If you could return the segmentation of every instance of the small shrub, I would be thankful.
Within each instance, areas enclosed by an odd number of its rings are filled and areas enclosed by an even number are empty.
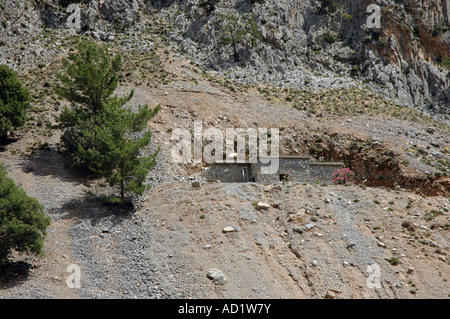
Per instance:
[[[389,263],[394,266],[401,264],[400,263],[400,262],[397,258],[393,257],[392,256],[389,260]]]
[[[409,230],[410,231],[414,231],[415,228],[414,227],[412,223],[408,221],[403,221],[405,222],[402,222],[401,226]]]
[[[24,190],[16,185],[13,180],[7,177],[7,173],[4,164],[0,164],[0,264],[7,261],[13,251],[28,253],[29,254],[42,255],[44,241],[46,234],[46,229],[51,223],[50,218],[45,215],[44,208],[36,199],[28,196]]]
[[[110,197],[102,196],[101,199],[104,205],[109,206],[127,206],[129,203],[119,197]],[[92,194],[94,193],[90,192],[91,195],[94,195]]]
[[[25,124],[27,120],[26,112],[30,107],[30,95],[27,89],[18,78],[17,73],[6,65],[0,65],[0,138],[6,138],[9,132]]]
[[[338,36],[332,32],[330,31],[328,31],[323,34],[323,39],[327,42],[331,44],[339,40]]]
[[[344,184],[344,185],[349,183],[353,184],[356,183],[354,179],[355,175],[356,174],[352,171],[348,167],[346,168],[336,169],[333,174],[332,177],[332,182],[337,185],[340,184]]]

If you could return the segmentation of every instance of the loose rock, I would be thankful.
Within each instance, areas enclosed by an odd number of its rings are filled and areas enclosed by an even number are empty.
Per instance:
[[[261,202],[258,202],[256,206],[254,207],[258,210],[268,210],[270,206],[269,204]]]
[[[213,281],[216,285],[224,285],[227,279],[225,275],[219,270],[215,269],[210,269],[207,274],[207,277]]]

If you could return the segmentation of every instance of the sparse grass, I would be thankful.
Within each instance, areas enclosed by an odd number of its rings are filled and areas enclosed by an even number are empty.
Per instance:
[[[418,123],[424,125],[430,125],[444,129],[449,130],[450,128],[447,124],[435,120],[415,110],[386,99],[375,94],[368,89],[351,88],[337,89],[325,89],[314,91],[289,89],[281,91],[269,88],[258,88],[259,92],[265,95],[267,99],[277,98],[286,101],[296,109],[306,111],[311,114],[323,116],[324,115],[341,117],[346,116],[374,115],[389,116],[402,120],[406,120]],[[408,161],[403,161],[404,166],[410,165]]]
[[[411,208],[413,201],[414,200],[409,200],[405,208],[407,209]]]
[[[123,206],[123,207],[132,205],[131,202],[124,200],[123,200],[119,197],[111,197],[101,196],[101,199],[104,205],[111,206]]]
[[[400,260],[395,257],[392,257],[388,260],[391,265],[395,266],[400,264]]]

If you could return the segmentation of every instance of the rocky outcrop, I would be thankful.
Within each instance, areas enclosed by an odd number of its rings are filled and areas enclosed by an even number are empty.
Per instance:
[[[66,0],[33,1],[26,5],[7,0],[0,10],[5,21],[0,27],[3,42],[19,43],[15,36],[34,37],[42,27],[67,28],[67,6],[76,2],[81,8],[81,29],[78,33],[89,34],[98,40],[113,41],[115,32],[122,32],[127,26],[143,30],[145,21],[159,19],[172,27],[167,31],[168,39],[192,59],[212,69],[231,73],[240,81],[259,83],[268,83],[300,89],[339,88],[358,85],[364,82],[372,83],[373,89],[404,105],[416,106],[449,121],[450,98],[448,69],[441,67],[450,60],[449,0],[415,0],[407,1],[379,0],[374,2],[380,6],[381,28],[370,28],[367,24],[370,14],[367,9],[374,0],[328,2],[291,0],[269,1],[245,1],[241,0],[221,1],[212,13],[198,6],[198,0],[94,0],[90,2]],[[336,7],[323,5],[327,3],[337,3]],[[14,65],[3,56],[1,61]]]
[[[177,29],[171,37],[180,44],[180,48],[195,59],[211,68],[231,70],[241,78],[252,79],[256,82],[267,81],[298,88],[339,87],[355,84],[359,80],[371,81],[377,85],[375,89],[405,105],[420,106],[445,116],[449,109],[450,102],[448,94],[448,71],[438,64],[449,57],[450,39],[448,24],[448,1],[423,0],[419,1],[378,1],[381,11],[381,29],[372,29],[367,26],[368,13],[366,8],[374,1],[341,1],[335,11],[321,10],[320,2],[283,1],[256,3],[249,1],[228,1],[222,4],[212,13],[206,13],[196,6],[193,0],[178,2],[171,11],[165,11],[165,18],[173,22]],[[237,25],[241,26],[243,33],[236,42],[234,47],[221,41],[226,36],[223,24],[223,15],[233,16]]]

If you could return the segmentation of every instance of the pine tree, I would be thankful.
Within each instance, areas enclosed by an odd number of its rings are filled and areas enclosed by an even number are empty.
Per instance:
[[[146,129],[148,121],[160,111],[160,105],[150,111],[147,105],[139,106],[139,111],[135,113],[129,109],[123,108],[123,100],[115,98],[105,105],[102,115],[105,120],[102,126],[98,127],[97,140],[101,146],[99,149],[102,159],[100,167],[97,171],[98,174],[105,177],[111,186],[118,186],[120,190],[120,198],[123,200],[127,192],[142,194],[145,189],[145,180],[148,172],[156,163],[157,152],[151,154],[147,156],[141,155],[141,150],[151,142],[151,132]],[[143,135],[134,137],[130,135]]]
[[[46,229],[50,224],[50,219],[46,217],[41,204],[35,199],[28,196],[24,190],[17,187],[13,180],[7,177],[7,172],[3,164],[0,164],[0,263],[7,261],[13,250],[20,252],[32,253],[37,255],[42,254],[43,243],[46,233]]]
[[[119,75],[122,65],[122,58],[119,53],[112,59],[105,47],[86,40],[80,40],[77,45],[77,52],[70,54],[69,59],[62,61],[65,74],[58,73],[57,76],[61,83],[55,86],[55,91],[62,96],[77,106],[74,112],[88,111],[90,115],[95,116],[102,111],[103,105],[114,92],[117,87],[119,79]],[[65,123],[70,125],[72,123]]]
[[[246,22],[243,22],[241,16],[234,14],[216,14],[218,23],[216,26],[216,30],[218,37],[218,44],[222,47],[226,47],[231,46],[233,50],[233,54],[234,62],[240,62],[241,57],[239,55],[238,47],[246,44],[248,45],[255,46],[262,37],[258,30],[258,26],[254,16],[247,16],[243,18]]]
[[[62,144],[65,152],[73,161],[75,165],[86,169],[97,177],[105,177],[111,186],[118,186],[120,190],[120,198],[123,200],[127,192],[141,194],[145,189],[145,179],[148,172],[156,163],[157,152],[147,156],[140,156],[141,149],[149,144],[151,140],[151,131],[145,131],[148,121],[159,112],[159,106],[152,110],[146,105],[140,106],[137,114],[124,106],[134,95],[133,89],[128,95],[121,98],[113,95],[117,87],[122,58],[118,55],[112,59],[105,48],[92,42],[82,41],[78,47],[78,52],[71,55],[68,62],[64,63],[66,74],[58,76],[61,82],[56,87],[56,91],[73,103],[71,108],[64,108],[59,120],[61,127],[66,130],[62,138]],[[141,133],[143,137],[132,137]]]
[[[0,138],[5,138],[10,131],[23,125],[27,119],[26,113],[30,106],[30,97],[27,89],[26,89],[18,78],[16,73],[6,65],[0,65]]]

